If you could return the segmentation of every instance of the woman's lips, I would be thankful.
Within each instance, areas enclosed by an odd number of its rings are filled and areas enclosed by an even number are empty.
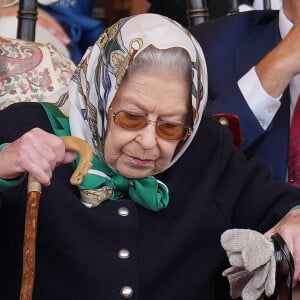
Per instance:
[[[141,166],[146,166],[153,162],[153,160],[148,159],[144,159],[136,157],[130,156],[130,157],[134,163],[135,164]]]

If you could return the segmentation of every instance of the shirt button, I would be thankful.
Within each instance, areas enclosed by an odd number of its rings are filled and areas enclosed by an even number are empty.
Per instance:
[[[129,258],[130,254],[130,252],[126,249],[120,249],[118,253],[119,258],[124,259],[125,259]]]
[[[133,289],[129,286],[125,286],[121,288],[121,294],[123,298],[130,298],[133,294]]]
[[[268,106],[266,109],[268,113],[273,113],[275,109],[275,107],[273,106]]]
[[[261,119],[258,120],[258,121],[262,128],[263,126],[264,128],[265,122],[265,120]]]
[[[129,214],[129,209],[125,207],[120,207],[118,210],[118,214],[121,216],[128,216]]]

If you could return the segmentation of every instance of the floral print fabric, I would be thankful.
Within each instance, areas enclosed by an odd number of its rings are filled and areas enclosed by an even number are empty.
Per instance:
[[[34,43],[34,42],[6,38],[0,37],[0,110],[13,103],[20,102],[54,102],[65,112],[67,112],[68,103],[64,101],[58,101],[59,95],[63,88],[67,87],[72,77],[75,70],[75,66],[72,61],[64,56],[51,44]]]

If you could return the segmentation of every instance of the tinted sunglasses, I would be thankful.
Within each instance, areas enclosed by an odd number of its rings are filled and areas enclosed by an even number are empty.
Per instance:
[[[127,130],[133,131],[137,131],[142,129],[146,127],[150,123],[155,123],[156,133],[159,137],[168,140],[180,140],[184,139],[193,133],[191,128],[182,124],[163,121],[158,119],[155,121],[150,120],[145,116],[125,111],[120,111],[116,113],[112,112],[110,113],[113,118],[116,125],[121,127]]]

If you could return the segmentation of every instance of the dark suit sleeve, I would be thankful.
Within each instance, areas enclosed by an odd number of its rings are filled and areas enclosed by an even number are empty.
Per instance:
[[[240,120],[242,136],[242,148],[245,152],[250,147],[257,141],[264,136],[265,132],[259,123],[256,117],[253,113],[249,107],[240,90],[236,82],[230,88],[230,86],[221,94],[215,98],[213,98],[209,95],[207,110],[210,114],[224,113],[233,114],[239,116]]]
[[[200,44],[203,50],[206,59],[208,71],[208,98],[207,111],[213,114],[218,113],[226,113],[235,114],[240,117],[243,142],[242,149],[246,151],[263,138],[265,133],[240,91],[237,82],[244,75],[254,66],[276,45],[278,37],[278,27],[277,12],[251,11],[230,16],[196,26],[191,31]]]
[[[224,18],[224,24],[228,26],[225,34],[214,29],[218,30],[220,22],[206,24],[193,28],[192,32],[201,45],[206,59],[208,71],[208,98],[207,111],[212,114],[221,113],[226,113],[238,115],[241,121],[241,129],[243,137],[243,150],[252,145],[256,140],[260,139],[264,132],[240,91],[237,82],[253,65],[247,66],[235,66],[235,48],[227,37],[229,33],[228,32],[233,25],[226,23]]]

